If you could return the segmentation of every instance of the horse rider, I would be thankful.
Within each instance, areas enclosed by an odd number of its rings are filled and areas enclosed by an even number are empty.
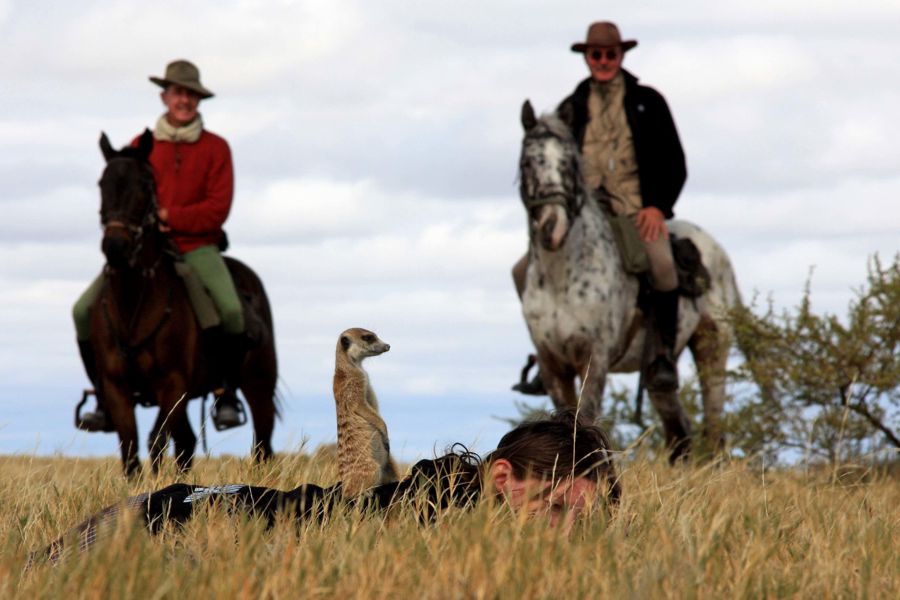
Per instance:
[[[162,88],[160,96],[166,111],[155,124],[153,150],[149,157],[156,183],[159,229],[168,235],[184,261],[195,271],[218,309],[222,324],[202,331],[204,352],[211,353],[212,369],[221,385],[215,392],[213,419],[218,430],[243,424],[243,408],[236,394],[237,378],[248,347],[242,306],[230,273],[220,253],[226,242],[223,226],[231,208],[233,195],[233,169],[229,146],[223,138],[205,129],[198,109],[200,101],[213,97],[213,93],[201,84],[199,69],[187,60],[175,60],[167,65],[164,77],[149,77],[151,81]],[[79,349],[88,376],[96,388],[96,366],[90,339],[90,310],[102,289],[103,275],[97,278],[76,303],[73,310]],[[102,390],[98,390],[96,412],[83,413],[80,427],[89,431],[112,431],[112,425],[103,403]]]
[[[601,21],[589,25],[586,41],[572,44],[571,51],[583,54],[589,74],[557,108],[557,114],[573,116],[569,124],[582,153],[584,178],[589,188],[596,191],[596,197],[609,203],[615,215],[626,215],[632,218],[649,259],[652,288],[649,303],[650,320],[657,338],[643,372],[645,387],[651,391],[675,391],[679,385],[674,351],[678,319],[678,282],[665,219],[673,218],[673,208],[687,177],[685,157],[673,119],[663,96],[652,88],[638,84],[638,78],[621,67],[625,53],[638,45],[636,40],[622,40],[617,26],[613,22]],[[513,277],[520,299],[524,291],[527,255],[513,267]],[[513,388],[528,394],[545,394],[539,372],[532,381],[520,383]]]

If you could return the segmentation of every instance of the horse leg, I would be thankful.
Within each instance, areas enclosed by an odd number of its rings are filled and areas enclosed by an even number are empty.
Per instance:
[[[650,391],[649,396],[663,424],[666,445],[670,450],[669,462],[673,464],[681,458],[686,458],[690,450],[691,442],[691,427],[690,422],[678,398],[677,391],[667,392],[654,392]]]
[[[579,411],[592,421],[602,416],[602,402],[608,370],[607,366],[591,360],[580,369],[580,376],[582,384],[579,394]],[[605,356],[606,350],[595,351],[592,356]]]
[[[119,437],[121,457],[124,471],[126,476],[130,477],[139,473],[140,469],[140,462],[138,456],[138,441],[136,420],[133,407],[130,402],[129,395],[107,377],[101,377],[106,407]]]
[[[148,439],[148,445],[151,467],[154,474],[158,472],[162,458],[168,445],[169,437],[167,419],[167,411],[160,405],[157,417]]]
[[[719,452],[724,448],[724,433],[722,425],[722,416],[724,408],[726,373],[729,343],[727,332],[723,332],[711,317],[703,316],[688,344],[695,361],[701,386],[704,416],[703,437],[710,451]]]
[[[254,373],[247,373],[242,382],[241,389],[248,403],[252,417],[254,430],[254,437],[252,453],[256,461],[261,462],[271,458],[274,454],[271,444],[271,439],[276,414],[275,397],[275,379]],[[259,372],[264,373],[265,369]]]
[[[579,398],[575,390],[575,380],[574,375],[562,374],[555,370],[549,367],[539,358],[538,362],[544,385],[556,409],[568,409],[577,410]]]
[[[197,440],[189,421],[186,410],[183,410],[181,416],[172,425],[170,429],[172,434],[174,444],[175,458],[177,465],[182,472],[186,472],[191,469]]]
[[[158,473],[162,458],[168,446],[170,435],[175,431],[181,431],[187,419],[186,409],[187,401],[184,391],[187,387],[186,382],[176,372],[161,380],[156,391],[156,398],[159,410],[154,426],[148,441],[152,468],[154,473]],[[185,458],[179,455],[176,446],[176,460],[181,467],[184,462]]]

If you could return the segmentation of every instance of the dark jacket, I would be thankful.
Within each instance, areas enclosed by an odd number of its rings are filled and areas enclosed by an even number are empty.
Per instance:
[[[622,69],[625,80],[625,93],[624,102],[627,121],[631,130],[638,169],[642,200],[645,207],[652,206],[660,209],[666,218],[673,218],[672,210],[687,177],[685,157],[674,122],[666,102],[662,95],[651,87],[639,85],[637,77]],[[588,121],[588,101],[591,79],[587,78],[578,85],[572,94],[561,102],[556,112],[567,120],[581,149]]]

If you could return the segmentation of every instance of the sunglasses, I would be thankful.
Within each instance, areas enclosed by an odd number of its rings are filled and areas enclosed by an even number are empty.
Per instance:
[[[602,49],[593,49],[588,52],[588,56],[595,61],[599,61],[605,56],[606,59],[610,61],[614,60],[618,57],[620,53],[619,49],[615,48],[609,48],[604,50]]]

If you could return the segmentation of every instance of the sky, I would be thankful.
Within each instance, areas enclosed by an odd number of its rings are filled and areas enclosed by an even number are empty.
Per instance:
[[[206,127],[228,139],[233,155],[237,190],[227,227],[233,254],[253,266],[267,286],[274,313],[284,415],[273,436],[276,452],[307,451],[336,438],[331,382],[336,338],[345,327],[368,327],[393,346],[389,353],[366,362],[398,459],[410,462],[458,441],[484,452],[495,445],[521,397],[510,391],[531,345],[508,271],[527,245],[526,224],[515,181],[521,139],[520,106],[527,97],[539,111],[549,112],[588,74],[582,58],[568,50],[594,20],[611,19],[640,44],[627,54],[623,66],[667,97],[687,155],[689,178],[675,209],[678,217],[696,222],[713,234],[730,254],[744,299],[790,308],[797,303],[810,276],[814,311],[842,314],[866,278],[867,263],[876,252],[887,263],[900,249],[900,37],[900,4],[892,0],[649,1],[602,6],[594,2],[273,0],[53,2],[0,0],[0,185],[0,454],[117,455],[116,436],[76,432],[72,424],[73,408],[87,382],[80,364],[70,314],[72,304],[101,268],[98,179],[104,163],[96,142],[103,130],[118,147],[155,122],[162,111],[157,88],[146,78],[163,74],[168,61],[187,57],[199,66],[203,83],[217,95],[200,106]],[[247,427],[208,435],[212,454],[247,454],[253,433]],[[154,412],[138,408],[143,457]],[[199,401],[188,409],[197,430]]]

